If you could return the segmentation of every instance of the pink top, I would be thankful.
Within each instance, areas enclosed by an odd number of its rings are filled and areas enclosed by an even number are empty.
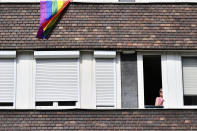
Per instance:
[[[162,100],[163,102],[163,98],[162,97],[158,97],[158,103],[161,107],[163,105]]]

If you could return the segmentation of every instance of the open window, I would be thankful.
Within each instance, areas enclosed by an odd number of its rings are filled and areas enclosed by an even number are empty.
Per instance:
[[[144,83],[144,104],[146,108],[161,108],[164,106],[155,106],[155,104],[156,98],[160,96],[160,89],[162,89],[162,82],[161,65],[161,56],[159,55],[144,55],[143,58],[143,65]]]
[[[34,54],[36,59],[36,63],[35,84],[35,104],[37,109],[42,108],[40,109],[51,108],[68,108],[79,107],[79,56],[79,52],[77,51],[73,53],[72,51],[56,52],[57,51],[52,52],[48,51],[50,52],[35,52]]]

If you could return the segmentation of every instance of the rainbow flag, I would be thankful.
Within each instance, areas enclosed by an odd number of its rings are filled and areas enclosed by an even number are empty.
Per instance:
[[[54,25],[60,16],[63,11],[67,6],[70,2],[72,0],[41,0],[40,3],[40,27],[37,33],[37,38],[42,38],[40,39],[47,38]]]

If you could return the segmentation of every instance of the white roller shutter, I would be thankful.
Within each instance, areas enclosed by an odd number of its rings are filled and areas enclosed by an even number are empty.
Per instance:
[[[75,59],[36,59],[36,80],[35,84],[36,88],[36,101],[78,101],[79,78],[79,62],[78,58],[73,58]]]
[[[183,73],[184,89],[184,95],[197,95],[197,58],[195,57],[183,57],[182,59]]]
[[[14,104],[14,98],[15,100],[14,94],[15,94],[14,92],[15,88],[14,90],[15,84],[15,59],[5,58],[7,59],[0,59],[0,102],[13,102]]]
[[[113,58],[106,59],[100,58],[96,58],[95,61],[95,77],[96,95],[96,106],[99,107],[115,107],[116,105],[116,97],[115,93],[116,89],[116,74],[115,59]]]

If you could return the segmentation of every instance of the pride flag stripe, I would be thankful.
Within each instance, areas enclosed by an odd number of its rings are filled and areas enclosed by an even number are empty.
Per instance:
[[[57,13],[58,9],[57,11],[57,1],[52,1],[52,15],[56,15],[54,14]]]
[[[58,6],[58,10],[59,10],[63,7],[64,1],[62,0],[58,0],[60,1],[57,1]]]
[[[40,4],[40,14],[43,14],[41,15],[40,16],[40,24],[44,23],[44,22],[46,19],[46,1],[41,1]]]
[[[48,21],[47,21],[44,23],[43,24],[44,30],[43,28],[44,32],[48,27],[52,26],[57,19],[60,15],[61,13],[68,4],[70,2],[68,1],[65,3],[64,3],[63,7]]]
[[[47,38],[49,34],[52,29],[54,24],[55,24],[62,12],[70,2],[70,0],[51,0],[53,1],[49,0],[44,0],[46,1],[41,0],[40,5],[41,3],[40,8],[40,27],[37,34],[37,38]]]
[[[52,1],[47,1],[46,4],[46,10],[47,18],[45,19],[49,20],[50,20],[50,19],[52,16]]]

